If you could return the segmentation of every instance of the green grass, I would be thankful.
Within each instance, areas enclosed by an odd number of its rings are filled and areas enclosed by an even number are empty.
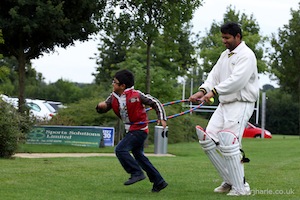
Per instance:
[[[124,186],[123,183],[128,177],[115,157],[57,158],[40,158],[30,159],[26,158],[0,159],[0,199],[7,200],[50,200],[54,199],[65,200],[70,199],[74,200],[117,199],[139,199],[162,200],[169,199],[209,199],[213,200],[220,199],[233,199],[223,194],[214,194],[213,190],[221,181],[217,173],[197,142],[173,144],[168,146],[168,152],[177,156],[173,157],[149,157],[151,161],[158,169],[169,184],[167,188],[159,193],[150,193],[152,186],[149,181],[145,180],[130,186]],[[243,139],[243,148],[251,161],[245,165],[246,178],[254,192],[252,196],[242,197],[238,199],[260,199],[264,200],[289,199],[300,199],[300,155],[300,140],[298,136],[274,136],[274,139]],[[113,152],[113,148],[90,148],[59,146],[23,145],[20,151],[27,152]],[[153,153],[153,146],[149,146],[145,151]],[[290,194],[270,194],[271,193],[288,193]]]

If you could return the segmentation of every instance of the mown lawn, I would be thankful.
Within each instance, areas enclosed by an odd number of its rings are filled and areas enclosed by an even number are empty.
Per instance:
[[[197,142],[168,145],[168,152],[176,157],[149,157],[152,162],[159,170],[169,184],[167,188],[159,193],[150,193],[152,185],[147,179],[130,186],[124,186],[123,183],[128,177],[115,157],[93,157],[71,158],[38,158],[32,159],[26,158],[0,159],[0,199],[7,200],[69,200],[120,199],[124,200],[138,199],[157,200],[164,199],[192,199],[233,199],[223,194],[215,194],[213,190],[221,181],[215,170]],[[274,136],[274,139],[243,139],[243,148],[251,161],[245,165],[246,177],[252,189],[252,195],[240,199],[260,199],[265,200],[300,199],[300,141],[299,136]],[[58,146],[32,145],[23,145],[20,151],[25,152],[103,152],[112,153],[114,149],[110,147],[100,148],[90,148]],[[149,146],[144,152],[153,153],[153,146]]]

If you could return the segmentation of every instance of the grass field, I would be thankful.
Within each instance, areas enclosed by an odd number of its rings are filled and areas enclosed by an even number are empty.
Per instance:
[[[221,181],[215,170],[197,142],[168,145],[168,153],[174,154],[176,157],[149,157],[152,162],[158,169],[169,184],[167,188],[159,193],[150,193],[152,186],[147,179],[130,186],[124,186],[123,183],[128,177],[115,157],[93,157],[71,158],[31,158],[0,159],[0,200],[7,200],[78,200],[114,199],[131,200],[135,199],[139,200],[182,199],[186,200],[201,199],[206,200],[231,199],[236,197],[228,197],[224,194],[215,194],[213,190]],[[251,161],[245,165],[246,178],[251,187],[252,195],[245,197],[237,197],[241,199],[260,199],[265,200],[300,199],[300,141],[299,136],[274,136],[274,139],[243,139],[243,148]],[[100,152],[113,152],[113,147],[97,148],[91,148],[56,146],[24,145],[19,151],[26,152]],[[149,146],[144,152],[153,153],[153,146]]]

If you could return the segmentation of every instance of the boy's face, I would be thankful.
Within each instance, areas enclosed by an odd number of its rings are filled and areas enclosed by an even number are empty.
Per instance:
[[[118,94],[122,94],[124,92],[125,88],[125,84],[120,84],[120,82],[115,78],[114,78],[112,83],[113,87],[113,91],[117,93]]]

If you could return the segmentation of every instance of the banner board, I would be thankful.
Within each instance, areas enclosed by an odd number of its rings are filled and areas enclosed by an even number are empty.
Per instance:
[[[114,146],[114,135],[115,131],[113,127],[102,127],[103,138],[104,142],[104,146]]]
[[[87,126],[34,126],[27,139],[26,144],[53,144],[72,145],[76,146],[95,147],[99,147],[102,145],[106,146],[105,144],[105,140],[103,136],[105,135],[107,141],[106,144],[109,145],[111,141],[113,147],[113,143],[114,133],[114,128],[107,127]]]

